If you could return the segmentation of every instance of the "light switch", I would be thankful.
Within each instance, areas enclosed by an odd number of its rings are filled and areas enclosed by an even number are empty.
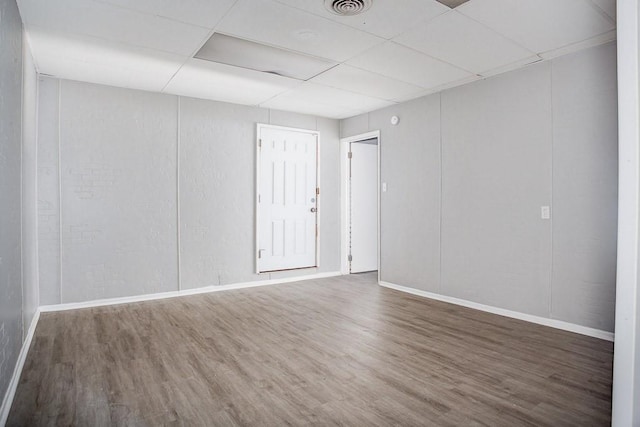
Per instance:
[[[382,192],[386,192],[387,190],[387,184],[388,183],[384,182],[382,184]]]
[[[550,219],[550,207],[548,206],[542,206],[541,209],[541,219]]]

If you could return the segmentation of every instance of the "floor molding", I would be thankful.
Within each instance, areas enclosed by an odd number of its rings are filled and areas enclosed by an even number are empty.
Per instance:
[[[381,286],[411,294],[427,298],[483,311],[499,315],[542,325],[572,332],[605,340],[614,342],[614,334],[610,332],[583,326],[555,319],[546,318],[491,306],[453,297],[446,296],[383,281],[379,281]]]
[[[36,328],[40,315],[40,310],[38,309],[35,313],[26,336],[23,342],[14,371],[0,408],[0,426],[5,426],[15,395],[16,390],[19,382],[26,359]]]
[[[308,275],[248,282],[216,286],[212,286],[168,292],[150,294],[127,297],[114,298],[75,303],[67,303],[52,305],[40,306],[40,312],[52,312],[78,309],[131,303],[173,298],[177,297],[201,294],[224,291],[288,283],[302,281],[340,276],[342,272],[337,272],[320,273]]]

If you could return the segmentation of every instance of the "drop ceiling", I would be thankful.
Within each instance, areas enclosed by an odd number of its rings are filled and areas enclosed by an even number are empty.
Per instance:
[[[17,0],[39,73],[62,78],[300,112],[334,118],[349,117],[521,67],[615,39],[615,0],[470,0],[453,9],[435,0],[374,0],[369,11],[357,16],[339,16],[326,11],[323,0]],[[227,42],[219,60],[210,44],[217,40]],[[276,72],[264,72],[255,63],[262,57]],[[287,70],[287,59],[291,59],[291,70]],[[245,57],[241,46],[248,46]]]

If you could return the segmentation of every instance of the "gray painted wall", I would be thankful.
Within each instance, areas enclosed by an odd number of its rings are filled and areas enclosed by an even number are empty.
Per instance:
[[[39,77],[38,115],[37,168],[38,202],[38,243],[39,289],[40,305],[60,304],[60,226],[59,143],[59,93],[60,81],[47,78]]]
[[[173,96],[66,81],[61,81],[60,134],[62,230],[61,273],[62,280],[61,302],[73,302],[177,290],[176,160],[177,99]]]
[[[23,335],[22,301],[21,246],[21,122],[22,90],[22,26],[17,6],[14,0],[0,0],[0,204],[2,211],[0,218],[0,398],[4,398],[9,383],[21,348]]]
[[[615,46],[614,42],[520,70],[342,121],[341,138],[381,129],[381,180],[389,185],[381,200],[381,280],[480,303],[613,332],[615,285],[617,207],[617,104]],[[540,219],[540,206],[552,206],[552,220]],[[400,125],[392,126],[388,121],[392,115],[400,116]]]
[[[23,98],[22,133],[22,249],[23,281],[23,314],[24,336],[26,336],[29,327],[39,305],[38,266],[37,231],[38,210],[37,189],[37,102],[38,80],[37,74],[27,39],[25,38],[23,44]]]
[[[40,290],[43,305],[145,294],[325,272],[339,271],[340,220],[339,149],[339,125],[337,121],[292,113],[46,78],[42,78],[39,99],[39,198]],[[259,275],[254,273],[255,135],[257,123],[268,123],[321,131],[320,268]],[[62,240],[56,231],[62,223]]]
[[[553,202],[555,213],[553,223],[553,262],[552,313],[559,318],[575,323],[585,323],[601,329],[612,330],[615,310],[616,248],[618,191],[617,108],[617,81],[615,73],[616,52],[615,45],[594,51],[594,55],[575,55],[559,58],[553,62],[553,108],[554,114],[553,157]]]
[[[551,142],[552,128],[550,63],[546,62],[524,70],[449,91],[442,95],[442,287],[448,295],[489,305],[541,316],[548,314],[551,261],[551,221],[540,219],[540,206],[551,204]]]

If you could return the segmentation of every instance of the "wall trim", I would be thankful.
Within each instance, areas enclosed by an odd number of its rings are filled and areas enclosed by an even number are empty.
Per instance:
[[[0,408],[0,426],[5,426],[7,421],[21,375],[31,343],[33,339],[36,328],[40,315],[40,310],[38,309],[35,313],[30,325],[28,332],[23,342],[14,371]]]
[[[272,279],[238,283],[218,286],[210,286],[198,288],[175,291],[124,297],[95,300],[83,302],[40,306],[40,312],[51,312],[64,311],[85,308],[97,307],[131,303],[149,301],[216,292],[280,284],[340,276],[342,272],[334,272],[320,273],[302,276],[298,276],[287,278]]]
[[[486,312],[516,319],[580,334],[613,342],[614,340],[614,333],[597,329],[591,328],[560,320],[542,317],[496,307],[482,304],[462,299],[433,293],[421,290],[399,285],[384,281],[380,281],[378,285],[388,288],[415,295],[435,300],[453,304]]]

